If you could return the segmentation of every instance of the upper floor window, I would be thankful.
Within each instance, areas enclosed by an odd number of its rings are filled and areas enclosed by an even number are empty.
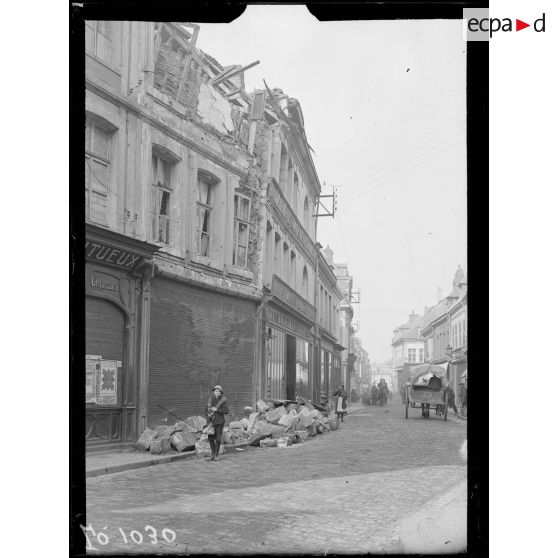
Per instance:
[[[423,348],[419,348],[419,351],[418,362],[424,362],[424,350]]]
[[[303,211],[303,220],[304,226],[307,232],[310,232],[310,212],[308,198],[306,195],[304,202]]]
[[[418,362],[417,361],[416,359],[417,355],[417,350],[415,349],[408,349],[408,361],[412,363]]]
[[[110,175],[111,137],[112,133],[95,122],[88,119],[86,123],[85,146],[85,178],[86,200],[86,219],[99,224],[107,224],[108,195]]]
[[[205,171],[199,171],[197,184],[198,188],[197,211],[197,253],[208,258],[211,254],[214,234],[214,220],[215,196],[218,183],[218,179]]]
[[[234,201],[234,220],[233,243],[233,265],[240,267],[247,267],[247,262],[250,224],[249,222],[250,216],[250,199],[240,194],[235,194]]]
[[[163,158],[157,153],[153,151],[152,158],[152,171],[150,217],[151,238],[156,241],[166,244],[170,244],[170,208],[172,188],[171,187],[171,169],[174,164]]]
[[[291,251],[290,260],[290,285],[293,289],[297,290],[296,277],[296,255],[294,251]]]
[[[308,274],[306,266],[303,268],[302,279],[302,293],[304,297],[304,298],[308,299],[309,294],[308,291]]]
[[[113,22],[100,20],[96,21],[90,20],[86,20],[86,49],[93,54],[107,62],[111,62],[113,34]]]

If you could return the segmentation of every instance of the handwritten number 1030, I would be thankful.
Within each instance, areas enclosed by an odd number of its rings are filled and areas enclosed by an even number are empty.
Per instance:
[[[81,526],[83,532],[86,540],[86,550],[99,550],[91,542],[95,542],[101,546],[106,546],[110,541],[109,536],[101,531],[97,533],[90,523],[87,527]],[[144,535],[139,530],[132,530],[127,534],[120,526],[118,530],[122,539],[125,544],[133,544],[140,545],[144,543]],[[145,537],[145,541],[153,545],[157,545],[159,541],[157,534],[157,529],[150,525],[146,525],[144,529],[146,533]],[[164,528],[161,532],[161,536],[166,542],[171,543],[175,541],[176,537],[176,533],[172,529]],[[91,539],[88,534],[91,533]]]

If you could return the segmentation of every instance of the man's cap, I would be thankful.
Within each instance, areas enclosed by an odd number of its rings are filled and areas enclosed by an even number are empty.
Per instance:
[[[223,388],[219,385],[215,385],[212,389],[213,390],[218,389],[222,392],[220,393],[224,393],[224,392]]]

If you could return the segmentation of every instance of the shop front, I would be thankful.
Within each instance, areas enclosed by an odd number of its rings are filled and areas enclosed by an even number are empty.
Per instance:
[[[85,248],[85,393],[86,410],[85,425],[86,447],[88,451],[100,450],[125,446],[134,442],[142,426],[140,401],[144,390],[147,366],[143,352],[149,337],[149,285],[153,270],[152,257],[158,246],[132,239],[105,229],[87,225]]]
[[[185,278],[178,279],[158,271],[152,281],[151,305],[150,368],[148,391],[148,426],[153,427],[190,416],[203,414],[213,386],[219,384],[223,386],[228,401],[230,421],[242,418],[244,407],[252,404],[255,359],[256,315],[256,298],[251,299],[208,288]]]
[[[307,399],[312,398],[312,374],[314,357],[313,326],[315,318],[315,308],[277,277],[273,276],[271,295],[264,307],[264,326],[263,377],[261,381],[261,396],[267,399],[295,399],[298,395]]]

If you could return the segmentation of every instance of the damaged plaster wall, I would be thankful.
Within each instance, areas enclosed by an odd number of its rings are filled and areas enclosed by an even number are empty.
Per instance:
[[[212,126],[218,131],[225,134],[233,132],[235,128],[231,115],[231,106],[228,100],[221,96],[219,92],[212,86],[207,83],[200,83],[199,97],[197,110],[204,123]]]

